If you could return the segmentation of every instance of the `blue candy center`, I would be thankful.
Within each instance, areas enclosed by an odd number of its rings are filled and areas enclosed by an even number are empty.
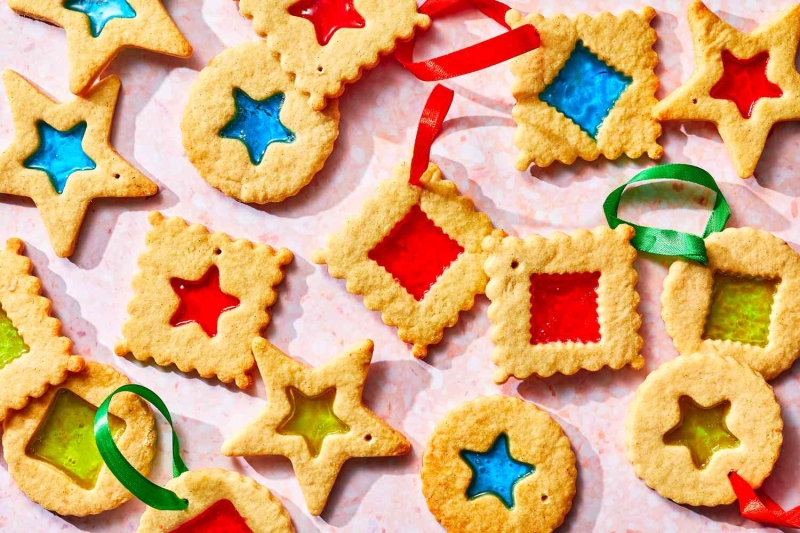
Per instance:
[[[296,139],[295,134],[284,126],[280,119],[280,112],[286,99],[284,93],[278,92],[263,100],[255,100],[242,90],[234,87],[233,96],[236,108],[236,114],[219,132],[220,137],[239,140],[246,146],[251,162],[255,165],[259,165],[263,158],[269,145],[275,142],[286,143],[293,143]]]
[[[632,79],[608,65],[578,41],[570,56],[557,76],[540,94],[540,99],[563,114],[574,122],[593,139],[595,139],[603,122],[627,87],[632,83]]]
[[[502,501],[506,508],[510,509],[514,507],[514,498],[513,491],[515,486],[520,480],[533,473],[536,469],[533,465],[516,460],[510,454],[508,435],[504,433],[499,435],[490,448],[485,452],[479,452],[464,450],[460,452],[461,457],[472,469],[472,478],[466,492],[467,498],[472,499],[486,495],[493,495]]]
[[[125,18],[130,19],[136,17],[136,12],[126,0],[64,0],[63,5],[66,9],[82,13],[88,16],[92,36],[96,38],[100,35],[108,22],[117,18]]]
[[[27,168],[44,171],[58,194],[62,194],[69,177],[76,172],[96,169],[96,164],[84,151],[82,147],[82,141],[87,128],[87,122],[81,122],[66,131],[60,131],[43,121],[38,121],[37,126],[39,145],[36,151],[24,161],[23,165]]]

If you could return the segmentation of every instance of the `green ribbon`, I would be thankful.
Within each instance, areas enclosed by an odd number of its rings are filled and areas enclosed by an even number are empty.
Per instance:
[[[632,226],[635,230],[635,235],[631,241],[632,246],[640,251],[665,256],[678,256],[697,261],[705,265],[708,261],[704,239],[714,232],[722,231],[731,215],[731,210],[721,191],[712,176],[703,169],[691,165],[681,164],[666,164],[644,170],[609,195],[602,206],[609,226],[613,229],[623,223]],[[641,226],[620,219],[617,214],[622,195],[627,186],[639,182],[652,180],[674,180],[695,183],[716,192],[716,200],[702,237],[693,234],[667,229],[663,229]]]
[[[109,408],[112,398],[119,393],[126,392],[137,394],[155,406],[169,423],[172,429],[172,446],[173,474],[175,478],[188,471],[188,469],[180,456],[179,441],[169,412],[166,406],[157,394],[145,387],[139,385],[129,384],[120,387],[108,396],[96,412],[94,424],[94,431],[96,443],[101,456],[109,469],[126,489],[147,505],[158,510],[185,510],[188,506],[188,501],[180,497],[173,492],[154,484],[136,470],[127,460],[120,451],[113,440],[109,426]]]

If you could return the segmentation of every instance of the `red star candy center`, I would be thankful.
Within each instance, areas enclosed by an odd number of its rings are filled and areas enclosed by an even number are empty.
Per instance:
[[[202,278],[196,281],[177,278],[171,278],[171,286],[180,299],[178,307],[169,324],[175,327],[190,323],[197,323],[209,337],[216,337],[218,328],[218,320],[222,313],[238,307],[240,299],[222,292],[220,285],[220,274],[218,268],[212,265]]]
[[[743,118],[747,119],[751,117],[756,102],[762,98],[777,98],[783,95],[781,88],[767,78],[767,66],[769,59],[769,52],[762,52],[748,59],[740,59],[725,49],[721,57],[724,71],[721,78],[710,91],[710,96],[717,99],[726,99],[734,102]]]
[[[327,45],[338,30],[345,28],[362,28],[366,25],[364,18],[358,13],[353,5],[353,0],[301,0],[289,7],[289,13],[294,16],[307,19],[314,25],[318,42],[321,47]]]

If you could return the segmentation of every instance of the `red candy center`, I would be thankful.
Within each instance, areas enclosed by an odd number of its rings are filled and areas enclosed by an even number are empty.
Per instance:
[[[777,98],[783,95],[781,88],[767,79],[767,66],[769,59],[769,52],[762,52],[748,59],[739,59],[725,49],[722,53],[722,60],[724,71],[721,78],[709,92],[712,97],[718,99],[726,99],[734,102],[743,118],[750,118],[756,102],[762,98]]]
[[[601,339],[598,315],[597,291],[599,284],[600,272],[591,273],[537,274],[531,275],[531,344],[541,344],[570,341],[584,343],[599,342]]]
[[[242,516],[238,512],[232,503],[227,500],[220,500],[207,509],[198,516],[174,529],[171,533],[253,533]]]
[[[307,19],[314,25],[318,42],[321,47],[327,45],[337,31],[344,28],[365,28],[365,19],[358,13],[353,5],[353,0],[301,0],[289,7],[289,13],[294,16]]]
[[[415,205],[409,212],[374,249],[369,252],[369,257],[385,269],[418,301],[422,300],[426,293],[449,266],[465,250],[457,242],[446,234],[429,219],[419,206]]]
[[[218,268],[212,265],[203,277],[198,281],[172,278],[171,283],[173,289],[180,299],[179,305],[169,324],[175,327],[194,322],[198,324],[209,337],[217,336],[218,321],[221,314],[238,307],[240,300],[223,292],[220,287],[220,276]]]

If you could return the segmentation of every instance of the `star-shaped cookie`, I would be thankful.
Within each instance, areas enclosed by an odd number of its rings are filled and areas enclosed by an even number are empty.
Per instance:
[[[693,37],[695,54],[695,69],[689,80],[657,105],[653,112],[659,120],[706,121],[715,123],[728,151],[737,173],[744,179],[753,174],[772,126],[777,122],[800,120],[800,75],[795,67],[795,58],[800,38],[800,4],[794,4],[751,33],[742,33],[720,19],[701,2],[696,0],[688,8],[688,17]]]
[[[223,444],[222,453],[229,456],[283,455],[291,460],[309,511],[313,515],[321,514],[344,461],[354,457],[382,457],[408,454],[411,447],[408,440],[362,404],[362,394],[373,352],[373,342],[367,339],[350,347],[343,353],[319,368],[310,368],[285,354],[264,339],[253,341],[253,353],[265,383],[268,405],[259,417]]]
[[[99,82],[85,97],[79,97],[68,103],[60,103],[51,99],[25,78],[13,71],[6,70],[3,78],[13,117],[15,136],[10,146],[0,154],[0,193],[32,198],[38,208],[56,254],[60,257],[68,257],[73,253],[83,219],[90,203],[94,198],[151,196],[158,192],[158,187],[115,152],[109,141],[113,115],[120,87],[120,80],[113,75]]]
[[[89,88],[120,50],[131,47],[184,58],[191,56],[193,49],[175,25],[159,0],[8,0],[9,7],[22,16],[37,19],[66,29],[70,78],[70,90],[75,94],[82,94]]]

